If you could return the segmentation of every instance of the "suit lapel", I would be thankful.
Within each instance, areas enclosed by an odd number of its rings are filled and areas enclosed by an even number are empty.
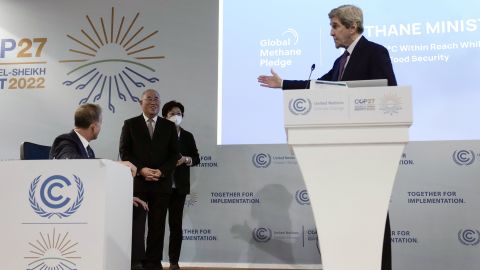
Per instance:
[[[360,56],[361,56],[364,45],[367,40],[364,36],[362,36],[356,45],[345,68],[343,76],[343,80],[345,81],[353,79],[352,78],[352,74],[354,74],[357,67],[356,66],[359,62]]]
[[[140,130],[144,130],[142,131],[143,135],[141,136],[143,136],[149,140],[153,140],[150,137],[148,129],[147,124],[144,117],[143,118],[143,114],[137,118],[138,123],[138,127]],[[155,130],[154,133],[155,135]]]
[[[83,158],[88,159],[88,155],[85,148],[82,143],[78,135],[72,130],[70,134],[71,134],[72,137],[77,145],[78,149],[80,149],[81,154]]]
[[[159,115],[157,118],[157,122],[156,120],[152,138],[150,138],[150,137],[146,121],[145,121],[143,114],[139,116],[139,122],[142,122],[140,123],[139,123],[142,127],[145,138],[146,137],[152,141],[157,135],[158,137],[158,133],[161,128],[161,123],[160,125],[161,118]]]
[[[332,77],[332,81],[338,81],[339,74],[340,68],[340,61],[341,55],[340,57],[336,59],[334,66],[334,72]],[[345,72],[344,73],[345,75]]]
[[[158,116],[157,119],[156,123],[155,121],[155,126],[152,138],[152,140],[157,136],[160,124],[159,125],[160,120],[160,116]]]

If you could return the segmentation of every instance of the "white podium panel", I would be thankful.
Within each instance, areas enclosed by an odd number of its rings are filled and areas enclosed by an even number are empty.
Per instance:
[[[7,269],[87,269],[130,270],[132,206],[132,177],[127,167],[108,160],[42,160],[40,161],[12,161],[0,162],[0,188],[2,221],[0,224],[2,235],[0,243],[2,268]]]
[[[401,126],[410,127],[412,120],[411,95],[410,87],[403,86],[399,87],[366,87],[350,88],[335,86],[316,85],[312,82],[313,89],[305,90],[290,90],[284,91],[285,119],[285,127],[316,127],[321,126],[325,127],[388,126]]]
[[[412,122],[411,105],[411,92],[409,87],[386,87],[352,88],[329,86],[322,86],[315,89],[284,91],[285,120],[288,142],[293,148],[306,184],[317,228],[321,252],[323,269],[328,270],[346,270],[357,269],[380,270],[383,238],[390,196],[401,155],[408,138],[408,129]]]

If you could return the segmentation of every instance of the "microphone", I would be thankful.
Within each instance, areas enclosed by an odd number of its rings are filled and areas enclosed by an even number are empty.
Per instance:
[[[305,89],[307,89],[309,85],[311,76],[313,71],[315,70],[315,64],[312,64],[310,73],[308,77],[307,83],[306,84]]]

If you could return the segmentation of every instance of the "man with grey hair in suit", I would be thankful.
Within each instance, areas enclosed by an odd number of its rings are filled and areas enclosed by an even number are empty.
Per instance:
[[[332,68],[317,80],[334,81],[369,80],[374,79],[387,79],[389,86],[396,86],[397,84],[390,57],[387,49],[383,46],[368,40],[362,35],[364,30],[363,23],[363,13],[361,9],[353,5],[343,5],[331,10],[328,15],[331,27],[330,34],[333,38],[336,48],[345,48],[343,54],[335,60]],[[271,69],[271,75],[261,75],[257,79],[261,86],[272,88],[293,89],[308,89],[310,86],[310,81],[302,80],[284,80],[276,73]],[[382,261],[382,270],[387,270],[391,269],[391,237],[389,217],[387,216],[384,238]]]
[[[126,120],[122,128],[119,147],[121,159],[133,163],[138,168],[138,172],[134,179],[134,195],[147,202],[149,207],[148,216],[148,222],[147,245],[145,250],[143,245],[145,230],[146,215],[134,208],[132,235],[132,269],[162,270],[162,260],[166,215],[172,192],[172,174],[179,158],[176,126],[173,122],[159,116],[160,106],[160,95],[155,89],[148,89],[142,93],[140,103],[142,114]]]

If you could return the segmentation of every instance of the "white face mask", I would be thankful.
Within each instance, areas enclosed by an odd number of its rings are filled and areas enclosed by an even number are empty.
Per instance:
[[[180,115],[174,115],[169,118],[167,119],[175,123],[176,126],[180,126],[180,125],[182,121],[182,116]]]

